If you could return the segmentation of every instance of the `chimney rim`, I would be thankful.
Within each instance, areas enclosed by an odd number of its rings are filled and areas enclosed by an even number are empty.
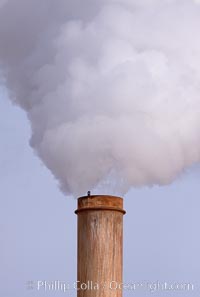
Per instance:
[[[123,208],[123,198],[118,196],[108,195],[91,195],[89,196],[83,196],[78,198],[78,206],[76,211],[74,212],[77,214],[84,211],[116,211],[120,212],[124,214],[126,213],[124,209]]]

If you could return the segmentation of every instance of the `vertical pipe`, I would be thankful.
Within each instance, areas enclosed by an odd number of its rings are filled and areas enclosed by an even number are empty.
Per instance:
[[[93,196],[80,197],[78,200],[78,208],[75,213],[78,215],[78,265],[77,297],[122,297],[122,291],[120,285],[122,282],[122,273],[123,221],[123,216],[125,212],[123,209],[123,199],[119,197],[100,195]]]

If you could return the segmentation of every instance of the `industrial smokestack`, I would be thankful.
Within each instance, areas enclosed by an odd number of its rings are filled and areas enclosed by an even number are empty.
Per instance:
[[[119,197],[103,195],[93,195],[89,196],[81,197],[78,200],[78,208],[75,212],[78,216],[78,250],[77,297],[122,297],[122,292],[120,285],[122,282],[122,274],[123,232],[123,216],[125,212],[123,209],[123,199]]]

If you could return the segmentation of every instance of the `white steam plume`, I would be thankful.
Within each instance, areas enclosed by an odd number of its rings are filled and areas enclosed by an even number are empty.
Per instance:
[[[191,0],[75,0],[42,0],[0,0],[0,66],[12,99],[25,110],[30,121],[32,130],[31,145],[46,165],[58,180],[63,191],[76,195],[83,194],[88,190],[104,184],[114,191],[125,193],[132,186],[138,186],[170,183],[187,167],[200,161],[200,41],[199,37],[200,19],[200,10],[199,1]]]

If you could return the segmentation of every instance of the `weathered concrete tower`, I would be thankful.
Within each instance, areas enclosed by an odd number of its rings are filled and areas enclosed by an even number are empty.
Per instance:
[[[125,212],[123,209],[123,199],[119,197],[103,195],[87,196],[78,198],[78,208],[75,213],[78,215],[78,270],[77,297],[122,297],[122,291],[119,284],[122,283],[123,232],[123,216]]]

